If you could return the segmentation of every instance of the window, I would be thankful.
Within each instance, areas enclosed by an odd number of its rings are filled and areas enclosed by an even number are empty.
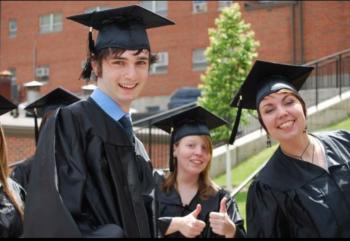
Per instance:
[[[10,38],[12,38],[16,37],[17,33],[17,21],[15,19],[11,19],[9,22],[9,33],[8,33]]]
[[[91,13],[95,11],[97,12],[100,11],[111,9],[110,7],[96,6],[97,7],[90,8],[86,10],[85,9],[85,13]]]
[[[36,68],[36,79],[39,81],[47,81],[49,80],[50,72],[49,66],[41,66]]]
[[[158,54],[157,52],[158,61],[155,63],[151,65],[150,70],[150,74],[163,74],[168,72],[168,53],[166,52],[159,52]]]
[[[194,49],[192,55],[192,69],[195,70],[203,70],[207,67],[207,63],[204,52],[205,52],[205,49]]]
[[[218,1],[218,9],[221,10],[226,7],[227,7],[231,6],[232,2],[233,1],[227,1],[222,0]]]
[[[62,20],[62,14],[57,13],[55,14],[53,13],[45,15],[41,16],[40,17],[40,33],[42,33],[57,32],[62,31],[62,25],[63,27]]]
[[[199,0],[195,1],[192,2],[193,9],[193,13],[202,13],[207,12],[207,1]]]
[[[140,6],[141,6],[160,15],[164,17],[168,16],[167,15],[168,7],[168,2],[166,1],[140,1]]]

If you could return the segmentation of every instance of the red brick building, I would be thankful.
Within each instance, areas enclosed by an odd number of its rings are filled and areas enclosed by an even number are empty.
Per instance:
[[[175,21],[176,25],[153,29],[148,31],[153,52],[162,53],[162,60],[152,73],[139,101],[135,101],[135,108],[142,112],[147,110],[164,109],[172,92],[181,87],[188,86],[197,86],[200,82],[200,76],[205,70],[202,57],[202,51],[209,45],[208,28],[214,27],[214,20],[220,13],[220,8],[235,1],[0,1],[0,71],[9,70],[14,73],[13,84],[19,86],[19,102],[26,101],[26,94],[22,84],[36,79],[41,81],[45,84],[41,89],[43,94],[59,86],[61,86],[78,94],[82,92],[81,88],[85,83],[78,79],[86,54],[87,34],[88,28],[66,19],[67,16],[78,14],[97,8],[111,8],[133,4],[140,4]],[[350,48],[350,1],[239,1],[243,18],[251,27],[260,43],[258,50],[258,58],[268,60],[290,63],[305,63],[342,50]]]

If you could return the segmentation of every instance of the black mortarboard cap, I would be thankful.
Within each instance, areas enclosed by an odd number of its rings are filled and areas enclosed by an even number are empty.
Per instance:
[[[292,65],[256,60],[246,79],[233,99],[230,106],[238,107],[236,118],[230,138],[228,143],[233,144],[235,138],[237,133],[242,108],[247,109],[257,109],[259,103],[265,96],[283,89],[288,89],[297,94],[300,89],[312,71],[313,67],[297,65]]]
[[[39,131],[37,121],[38,116],[39,117],[43,117],[46,113],[53,111],[62,106],[65,106],[73,103],[81,99],[75,95],[67,90],[64,89],[60,87],[58,87],[40,98],[29,104],[25,107],[25,110],[30,112],[34,115],[35,129],[35,139],[37,142]]]
[[[151,11],[137,5],[133,5],[129,6],[84,14],[67,17],[69,19],[95,29],[99,31],[95,47],[95,51],[110,47],[128,49],[150,49],[149,41],[147,36],[146,29],[151,28],[174,24],[174,22]]]
[[[84,25],[90,27],[88,38],[89,52],[97,54],[101,49],[108,48],[118,48],[131,50],[146,49],[150,49],[150,46],[147,34],[146,29],[175,24],[174,22],[142,7],[137,5],[132,5],[123,7],[111,9],[95,12],[67,17],[69,19]],[[89,58],[82,75],[86,80],[90,77],[91,69],[91,65]],[[95,44],[92,38],[92,28],[99,31],[95,46]]]
[[[17,106],[7,99],[1,95],[0,96],[0,115],[4,114],[16,108]]]
[[[153,125],[163,130],[171,135],[169,159],[169,167],[170,171],[174,171],[173,152],[173,144],[180,140],[182,138],[186,136],[193,135],[206,135],[210,136],[210,130],[214,129],[228,123],[223,119],[212,113],[204,108],[200,106],[196,106],[189,108],[181,109],[175,112],[165,116],[165,117],[155,121]]]

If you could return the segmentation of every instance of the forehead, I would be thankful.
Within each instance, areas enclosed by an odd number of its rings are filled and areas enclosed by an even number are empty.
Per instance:
[[[268,102],[276,100],[281,100],[288,96],[291,96],[296,98],[293,92],[292,92],[288,90],[281,90],[270,94],[266,96],[261,100],[260,105],[260,107],[262,103],[266,104]]]

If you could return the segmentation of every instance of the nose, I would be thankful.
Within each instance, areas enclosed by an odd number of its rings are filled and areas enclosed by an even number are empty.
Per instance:
[[[277,106],[277,113],[279,118],[283,117],[288,114],[287,113],[287,112],[286,108],[281,105]]]
[[[200,155],[198,156],[203,155],[204,151],[204,149],[200,146],[196,146],[195,150],[194,148],[194,154],[196,155]]]
[[[126,68],[125,73],[125,78],[129,80],[135,80],[136,78],[136,69],[134,65],[130,65]]]

